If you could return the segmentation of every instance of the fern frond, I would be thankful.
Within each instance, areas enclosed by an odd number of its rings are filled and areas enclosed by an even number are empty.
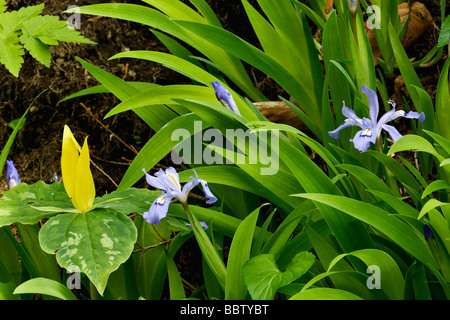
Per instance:
[[[96,43],[85,38],[77,31],[68,27],[66,21],[60,21],[57,16],[44,15],[40,15],[44,8],[44,4],[34,6],[24,7],[17,11],[5,12],[6,8],[5,0],[0,0],[0,62],[17,78],[23,61],[24,50],[20,43],[29,51],[32,57],[47,67],[50,67],[51,61],[51,55],[49,49],[49,45],[58,45],[59,41],[94,44]]]
[[[2,34],[6,37],[12,33],[21,29],[23,22],[33,17],[37,16],[41,13],[44,8],[44,4],[40,4],[40,5],[24,7],[18,10],[19,11],[4,12],[0,14],[0,24],[3,30]]]
[[[18,44],[18,38],[15,34],[11,34],[11,35],[5,38],[4,40],[0,41],[0,62],[5,65],[8,70],[16,77],[18,77],[19,72],[22,65],[24,61],[22,56],[24,55],[24,51],[21,45]]]
[[[5,0],[0,0],[0,13],[4,13],[6,11],[7,7],[7,5]]]

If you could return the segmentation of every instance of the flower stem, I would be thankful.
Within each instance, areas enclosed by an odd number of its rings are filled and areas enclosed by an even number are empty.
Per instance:
[[[397,182],[393,176],[392,175],[390,171],[386,166],[385,168],[385,174],[386,172],[385,179],[386,177],[386,182],[389,186],[393,192],[394,195],[396,196],[400,196],[400,193],[398,187]],[[376,145],[378,150],[380,153],[384,153],[382,148],[380,139],[378,136],[376,140]]]
[[[98,292],[95,286],[91,280],[90,283],[90,291],[89,289],[90,295],[90,300],[98,300]]]
[[[182,205],[186,212],[195,235],[198,244],[201,250],[206,261],[213,272],[217,278],[220,285],[225,289],[226,277],[227,271],[223,260],[218,253],[205,231],[200,225],[197,219],[190,211],[187,203],[181,202]]]

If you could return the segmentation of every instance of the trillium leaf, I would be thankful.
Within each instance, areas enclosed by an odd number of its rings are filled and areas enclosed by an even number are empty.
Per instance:
[[[100,208],[109,209],[121,212],[128,215],[129,214],[137,213],[141,214],[149,209],[154,200],[161,195],[161,191],[157,190],[153,190],[137,188],[130,188],[123,191],[115,191],[109,194],[103,195],[105,196],[95,198],[92,208]]]
[[[62,184],[61,183],[45,184],[42,180],[32,185],[22,183],[10,190],[3,192],[0,199],[0,227],[9,225],[13,223],[34,224],[44,218],[49,218],[61,212],[70,212],[74,210],[73,206]]]
[[[109,275],[128,259],[132,252],[137,236],[137,232],[133,222],[123,213],[106,209],[98,208],[86,213],[62,214],[52,218],[43,225],[39,234],[39,239],[42,250],[50,254],[56,254],[56,259],[60,266],[71,272],[82,272],[86,274],[101,295],[104,292]]]

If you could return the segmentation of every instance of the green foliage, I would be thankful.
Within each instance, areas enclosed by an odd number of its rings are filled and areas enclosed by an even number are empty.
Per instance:
[[[55,254],[59,265],[69,272],[84,272],[96,287],[100,294],[103,294],[109,275],[128,259],[133,249],[137,234],[136,228],[131,220],[122,213],[106,209],[98,209],[83,213],[68,213],[54,217],[47,222],[41,229],[39,237],[41,248],[49,254]]]
[[[450,35],[450,16],[447,16],[441,25],[441,28],[439,36],[438,47],[442,47],[446,45],[449,41]]]
[[[104,292],[109,275],[130,257],[137,237],[136,227],[126,214],[146,211],[156,197],[154,192],[141,189],[129,189],[123,192],[115,192],[96,199],[90,212],[80,213],[74,208],[61,183],[46,184],[40,181],[32,185],[22,183],[10,190],[3,193],[0,208],[0,220],[2,227],[14,223],[33,225],[44,218],[52,218],[39,230],[39,242],[43,251],[49,254],[56,254],[58,264],[70,272],[84,272],[93,283],[101,295]],[[37,261],[32,255],[39,254],[39,248],[37,235],[34,240],[29,240],[29,245],[34,247],[28,250],[32,260]],[[38,263],[39,267],[48,267],[48,263]],[[22,238],[27,234],[21,233]],[[28,233],[27,228],[22,229]]]
[[[17,294],[38,293],[48,295],[59,299],[66,300],[76,300],[76,296],[64,285],[56,281],[44,278],[35,278],[27,281],[18,286],[14,291],[14,294],[19,295]]]
[[[274,256],[270,254],[264,254],[251,258],[243,267],[243,274],[244,280],[247,286],[252,299],[257,300],[272,300],[277,290],[281,287],[285,286],[299,278],[309,270],[315,261],[315,256],[308,252],[301,252],[295,256],[284,272],[280,271],[276,264]]]
[[[6,12],[6,4],[4,0],[0,5],[0,62],[17,78],[24,60],[23,59],[24,52],[23,47],[28,50],[35,59],[47,67],[50,67],[51,59],[51,55],[49,49],[49,45],[57,45],[59,41],[83,43],[95,44],[95,42],[86,39],[73,29],[68,28],[66,21],[60,21],[58,17],[46,15],[40,15],[44,8],[44,4],[33,6],[24,7],[16,11]]]
[[[405,29],[400,27],[396,1],[372,1],[381,7],[381,28],[374,33],[383,55],[377,71],[364,25],[363,8],[351,13],[345,0],[337,2],[330,14],[323,14],[325,1],[309,1],[309,5],[289,0],[257,0],[258,8],[243,0],[242,4],[259,42],[258,47],[224,29],[205,0],[191,0],[193,8],[178,0],[145,0],[150,6],[127,4],[101,4],[80,8],[82,13],[129,20],[149,26],[172,53],[140,51],[118,53],[110,59],[141,59],[159,63],[191,79],[191,84],[162,86],[151,83],[125,81],[81,59],[81,63],[101,84],[71,95],[63,100],[98,93],[113,93],[121,102],[109,111],[106,117],[129,111],[134,112],[155,131],[126,171],[117,190],[96,200],[88,212],[75,211],[61,184],[21,184],[4,193],[0,201],[0,238],[10,241],[6,251],[0,252],[2,279],[0,295],[12,298],[19,268],[11,257],[15,249],[19,253],[25,273],[32,279],[15,289],[21,299],[28,293],[39,293],[62,299],[74,298],[58,281],[51,255],[55,254],[59,266],[71,272],[81,270],[83,286],[90,291],[90,298],[121,299],[161,299],[166,280],[170,299],[372,299],[448,299],[450,295],[450,209],[447,192],[450,188],[450,140],[448,132],[449,60],[442,69],[435,101],[427,94],[415,69],[421,64],[412,63],[398,38]],[[344,122],[342,103],[364,117],[369,117],[369,102],[360,89],[362,84],[378,91],[382,99],[380,109],[391,110],[387,101],[389,76],[394,73],[401,73],[412,102],[396,108],[426,113],[425,123],[411,122],[412,132],[393,142],[382,134],[374,147],[364,152],[357,151],[349,140],[356,134],[355,127],[341,133],[339,140],[331,139],[328,133]],[[213,153],[224,162],[210,164],[202,160],[181,164],[180,183],[189,182],[195,173],[207,182],[219,201],[213,206],[205,208],[197,197],[186,204],[171,203],[166,216],[159,225],[149,225],[142,216],[161,193],[131,187],[143,177],[142,168],[152,169],[171,152],[197,139],[201,140],[199,154]],[[280,96],[313,134],[307,134],[287,125],[269,122],[252,103],[266,99],[251,81],[244,64],[260,70],[278,84],[299,106]],[[56,27],[57,21],[24,10],[21,14],[35,15],[21,24],[22,35],[19,39],[38,61],[48,60],[39,43],[53,46],[52,37],[70,40],[72,35]],[[203,285],[188,295],[174,258],[188,239],[194,239],[202,254]],[[225,137],[227,130],[245,132],[270,149],[270,157],[251,144],[241,145],[235,140],[225,147],[213,144],[204,134],[212,127]],[[233,97],[242,115],[236,114],[219,103],[211,84],[219,80]],[[312,35],[305,14],[319,27],[322,44]],[[372,274],[371,267],[379,267],[382,281],[379,287],[369,287],[377,271]],[[17,242],[7,226],[16,223],[24,243]],[[262,172],[276,155],[276,169],[267,175]],[[425,59],[439,59],[438,48]],[[40,229],[37,245],[38,222],[48,218]],[[208,223],[207,231],[200,227],[199,220]],[[175,130],[182,130],[184,134],[174,139]],[[30,28],[32,19],[42,28]],[[269,138],[268,133],[276,133],[277,139]],[[200,55],[193,58],[192,47]],[[367,12],[367,3],[360,1]]]

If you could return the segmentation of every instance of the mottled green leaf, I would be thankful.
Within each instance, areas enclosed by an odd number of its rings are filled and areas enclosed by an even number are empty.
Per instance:
[[[42,181],[38,181],[37,183],[30,185],[22,183],[12,189],[2,193],[3,197],[0,200],[0,226],[4,226],[19,222],[23,224],[34,224],[43,218],[49,218],[58,213],[74,211],[74,208],[64,188],[63,184],[60,183],[46,184]]]
[[[57,262],[69,272],[84,272],[102,295],[104,291],[110,274],[114,271],[124,262],[128,259],[132,252],[137,236],[137,232],[132,220],[122,213],[106,209],[99,208],[85,213],[61,214],[48,220],[43,226],[39,235],[40,246],[45,252],[56,255]]]

